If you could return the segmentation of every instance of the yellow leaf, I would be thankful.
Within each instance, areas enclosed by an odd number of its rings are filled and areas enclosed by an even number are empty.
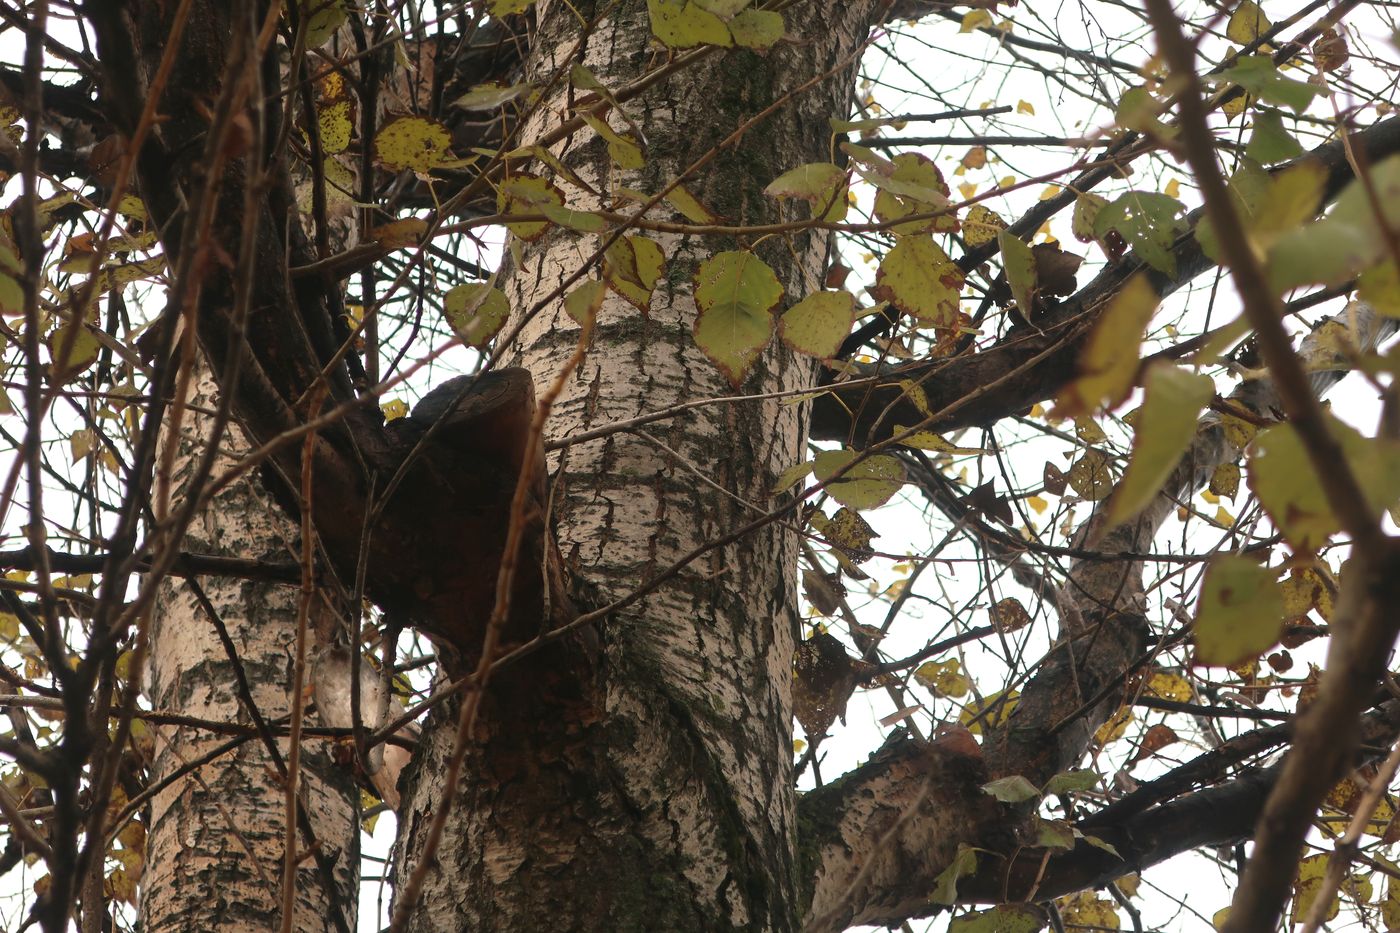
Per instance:
[[[962,17],[959,33],[969,33],[981,28],[991,27],[994,22],[992,14],[984,9],[976,9],[969,12]]]
[[[1016,112],[1032,115],[1035,115],[1035,108],[1031,103],[1025,100],[1020,100],[1017,105]]]
[[[1078,361],[1079,376],[1064,389],[1056,400],[1056,413],[1063,416],[1073,416],[1091,412],[1101,407],[1111,408],[1121,403],[1131,390],[1138,366],[1140,344],[1144,331],[1159,303],[1159,297],[1144,274],[1139,273],[1129,280],[1112,299],[1092,333]]]

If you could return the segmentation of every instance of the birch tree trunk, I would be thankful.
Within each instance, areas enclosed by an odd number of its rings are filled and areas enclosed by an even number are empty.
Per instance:
[[[800,913],[791,744],[791,665],[798,622],[795,580],[797,541],[790,527],[775,523],[701,557],[640,602],[604,623],[597,672],[561,700],[559,667],[577,660],[546,653],[500,674],[490,690],[450,820],[413,929],[792,930]],[[692,550],[737,529],[771,506],[769,495],[778,472],[799,460],[805,436],[804,410],[781,398],[704,406],[642,435],[620,434],[567,449],[551,462],[557,534],[566,565],[596,586],[599,603],[624,596]],[[830,158],[830,117],[845,115],[868,4],[801,4],[787,14],[794,41],[764,56],[736,49],[706,56],[624,106],[648,144],[645,168],[616,177],[603,141],[587,129],[551,149],[585,183],[602,192],[620,184],[654,194],[768,105],[783,103],[685,183],[724,223],[755,224],[780,219],[763,187],[789,167]],[[554,439],[681,402],[736,394],[695,344],[692,276],[704,258],[750,243],[653,234],[669,263],[645,316],[619,299],[604,304],[588,356],[568,381],[545,433]],[[543,1],[526,75],[539,83],[570,63],[569,54],[582,42],[581,62],[611,89],[641,75],[654,49],[646,4],[584,5],[583,16],[605,13],[590,35],[581,35],[574,5]],[[451,753],[456,713],[450,709],[429,723],[405,800],[398,851],[402,873],[412,872],[433,812],[442,804],[444,763]],[[520,246],[505,288],[517,318],[575,273],[590,249],[565,232]],[[543,391],[573,352],[580,330],[555,299],[524,323],[507,361],[528,368]],[[808,231],[758,246],[793,302],[820,287],[826,237]],[[812,385],[812,364],[774,343],[739,390],[748,395]],[[524,129],[522,145],[550,131],[571,101],[563,81]]]
[[[153,799],[141,909],[143,931],[259,931],[280,929],[282,906],[282,862],[288,835],[284,817],[285,788],[266,747],[255,737],[171,783]],[[299,594],[295,584],[202,576],[196,583],[167,576],[154,608],[151,633],[150,694],[154,707],[217,722],[253,723],[239,693],[234,665],[217,634],[211,609],[228,632],[258,711],[269,722],[287,714]],[[353,930],[359,867],[358,789],[346,771],[333,765],[325,747],[307,742],[302,759],[301,802],[320,846],[320,858],[308,858],[299,866],[293,930]],[[191,525],[182,547],[192,553],[287,562],[298,557],[298,531],[254,477],[246,477],[220,492]],[[176,443],[172,490],[175,503],[198,493],[206,478],[196,470],[211,437],[209,412],[218,404],[212,380],[201,365],[179,435],[165,440]],[[162,781],[224,743],[228,737],[179,727],[158,727],[153,780]],[[218,476],[248,448],[241,431],[231,425],[212,473]],[[309,847],[304,834],[292,835],[299,852]],[[331,879],[320,876],[322,864],[335,867]],[[288,748],[283,740],[278,749],[285,762]]]

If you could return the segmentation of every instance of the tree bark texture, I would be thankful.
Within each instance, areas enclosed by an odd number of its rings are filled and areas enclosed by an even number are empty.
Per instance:
[[[264,931],[280,928],[282,858],[288,838],[284,817],[284,785],[266,747],[255,737],[167,785],[152,801],[141,911],[142,929],[150,931]],[[155,708],[210,720],[251,724],[253,720],[240,697],[233,665],[209,613],[216,613],[236,649],[255,704],[264,719],[272,721],[287,715],[299,597],[296,585],[217,577],[167,578],[162,583],[152,612],[149,693]],[[358,788],[347,770],[334,765],[326,745],[307,742],[302,759],[301,802],[325,859],[308,858],[299,869],[293,929],[303,931],[354,929],[359,870]],[[299,557],[298,530],[253,476],[237,481],[216,495],[190,526],[181,547],[190,553],[286,560]],[[209,412],[217,406],[217,394],[207,370],[200,367],[179,434],[165,439],[174,445],[173,502],[198,494],[204,478],[196,468],[211,439]],[[153,780],[160,782],[224,743],[228,737],[175,727],[154,727],[156,751]],[[217,477],[248,449],[240,430],[230,427],[212,471]],[[292,835],[299,852],[309,848],[304,833]],[[320,877],[322,863],[334,867],[331,878]],[[278,748],[285,763],[288,748],[282,739]]]

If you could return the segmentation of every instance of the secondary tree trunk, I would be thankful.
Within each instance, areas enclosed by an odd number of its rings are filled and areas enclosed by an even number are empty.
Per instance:
[[[449,824],[415,918],[414,929],[781,930],[795,929],[801,908],[795,842],[790,703],[792,654],[798,623],[795,577],[797,542],[791,526],[778,523],[703,555],[640,602],[603,623],[596,667],[576,653],[553,651],[501,673],[489,693]],[[805,433],[803,408],[771,399],[705,406],[639,434],[620,434],[568,449],[551,461],[558,538],[565,562],[602,603],[623,596],[700,545],[729,533],[771,506],[769,495],[778,472],[800,460]],[[602,140],[586,128],[552,150],[596,191],[620,184],[655,193],[764,107],[783,102],[685,184],[728,223],[749,224],[778,220],[776,204],[761,191],[777,174],[804,162],[830,160],[830,116],[845,116],[868,7],[852,4],[799,4],[786,14],[795,42],[768,53],[716,50],[624,106],[647,140],[646,168],[618,176]],[[546,431],[554,439],[681,402],[736,393],[695,344],[692,276],[704,258],[749,243],[655,235],[668,260],[646,316],[616,298],[604,305],[589,355],[567,384]],[[611,90],[641,75],[655,52],[645,3],[573,6],[556,0],[536,5],[538,28],[526,74],[539,83],[570,63],[569,53],[582,42],[581,61]],[[429,723],[405,799],[398,850],[402,874],[412,871],[434,810],[442,805],[444,763],[451,753],[456,714],[450,709]],[[554,230],[537,242],[521,245],[506,285],[516,320],[576,271],[597,243]],[[580,330],[555,300],[526,322],[506,361],[529,369],[542,391],[575,349]],[[758,251],[786,287],[789,303],[819,288],[827,239],[807,233],[761,244]],[[740,388],[745,395],[795,389],[813,383],[812,364],[775,344]],[[553,129],[572,98],[563,81],[524,130],[523,145]],[[572,206],[593,207],[585,194],[560,181]],[[607,9],[606,15],[585,38],[577,22]]]
[[[262,931],[280,928],[282,860],[287,837],[284,815],[284,789],[265,745],[255,738],[173,782],[153,799],[141,909],[143,931]],[[299,593],[296,585],[204,576],[197,581],[207,604],[189,581],[169,576],[162,585],[152,616],[150,695],[155,708],[218,722],[253,722],[237,693],[234,667],[217,634],[208,610],[216,612],[236,648],[256,706],[267,721],[287,714]],[[359,868],[358,789],[345,771],[333,765],[324,746],[307,742],[302,761],[302,803],[321,848],[322,859],[309,858],[299,866],[294,931],[354,930]],[[287,562],[298,558],[298,530],[252,476],[230,485],[196,517],[181,547],[193,553]],[[225,742],[227,737],[196,730],[158,727],[153,780],[160,781]],[[174,462],[173,502],[198,492],[203,478],[195,470],[210,439],[210,419],[187,409]],[[213,470],[217,477],[248,448],[240,431],[231,426]],[[218,404],[211,378],[197,379],[189,404],[209,412]],[[332,878],[319,877],[322,864],[334,866]],[[295,834],[298,852],[308,848],[304,834]],[[288,750],[284,741],[278,743],[284,761]]]

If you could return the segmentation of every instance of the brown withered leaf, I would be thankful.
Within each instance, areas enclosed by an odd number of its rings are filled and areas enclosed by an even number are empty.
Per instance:
[[[1178,741],[1179,737],[1171,728],[1163,724],[1155,724],[1148,728],[1137,751],[1131,760],[1130,765],[1152,756],[1162,749]]]
[[[819,633],[798,645],[795,655],[793,698],[794,714],[811,741],[821,738],[838,716],[844,718],[846,704],[857,686],[872,676],[875,666],[851,657],[838,639],[828,633]]]
[[[998,631],[1004,634],[1016,631],[1027,626],[1031,623],[1031,618],[1021,602],[1016,597],[1007,597],[994,604],[989,611],[991,621]]]
[[[1043,243],[1032,246],[1032,253],[1035,263],[1038,295],[1042,297],[1066,297],[1075,293],[1077,286],[1076,274],[1085,257],[1066,252],[1056,243]]]

